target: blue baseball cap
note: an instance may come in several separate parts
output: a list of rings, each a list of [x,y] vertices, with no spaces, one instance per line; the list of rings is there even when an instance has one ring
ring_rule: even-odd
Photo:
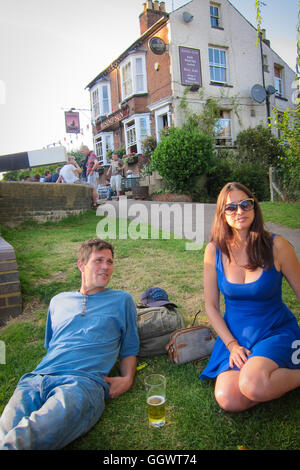
[[[141,295],[140,299],[141,301],[144,305],[156,307],[156,306],[171,305],[177,307],[177,305],[169,301],[168,295],[166,291],[158,287],[152,287],[148,289]]]

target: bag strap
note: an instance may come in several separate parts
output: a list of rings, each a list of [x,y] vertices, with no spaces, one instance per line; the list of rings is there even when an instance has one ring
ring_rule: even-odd
[[[200,371],[204,370],[207,364],[204,364],[198,365],[201,361],[208,358],[210,356],[207,356],[203,357],[201,359],[197,359],[193,361],[193,364],[195,368],[199,371]]]
[[[195,314],[194,319],[192,324],[192,328],[195,324],[195,323],[197,316],[203,311],[201,309]]]

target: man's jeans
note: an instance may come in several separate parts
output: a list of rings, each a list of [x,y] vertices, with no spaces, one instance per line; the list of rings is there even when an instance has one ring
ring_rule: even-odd
[[[61,376],[57,375],[38,375],[29,373],[22,377],[13,395],[4,410],[0,420],[0,450],[42,450],[61,449],[69,443],[90,430],[99,419],[104,409],[104,388],[89,378],[79,376],[65,375]]]

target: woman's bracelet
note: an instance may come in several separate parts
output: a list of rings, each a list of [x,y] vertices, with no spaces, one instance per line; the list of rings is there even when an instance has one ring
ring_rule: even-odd
[[[230,341],[229,341],[226,346],[227,350],[228,349],[229,345],[235,342],[237,343],[239,342],[235,339]]]

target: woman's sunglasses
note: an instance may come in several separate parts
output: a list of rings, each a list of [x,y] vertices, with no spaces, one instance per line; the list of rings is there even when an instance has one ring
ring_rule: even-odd
[[[231,215],[237,211],[239,205],[243,211],[249,211],[253,209],[254,207],[254,199],[250,198],[239,202],[240,203],[234,203],[226,204],[224,210],[225,214],[230,215]]]

